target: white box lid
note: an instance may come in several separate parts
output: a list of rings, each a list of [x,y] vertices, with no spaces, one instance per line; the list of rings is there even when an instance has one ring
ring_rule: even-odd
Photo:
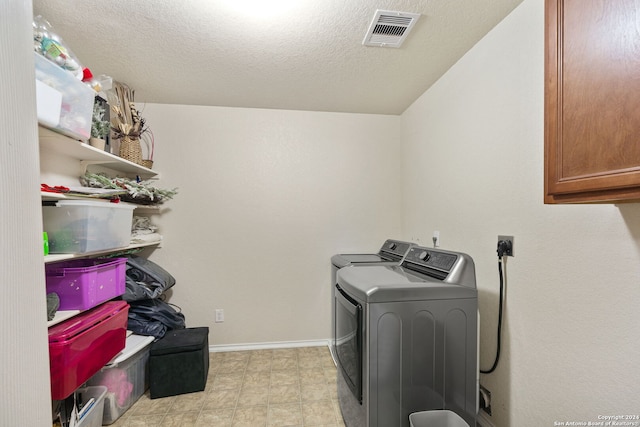
[[[125,361],[139,352],[151,344],[154,340],[154,336],[145,336],[133,334],[127,337],[126,340],[125,348],[108,363],[105,367],[116,366]]]
[[[107,201],[85,200],[60,200],[56,202],[56,207],[71,206],[79,206],[107,208],[115,208],[135,210],[136,205],[121,202],[117,203],[112,203]]]

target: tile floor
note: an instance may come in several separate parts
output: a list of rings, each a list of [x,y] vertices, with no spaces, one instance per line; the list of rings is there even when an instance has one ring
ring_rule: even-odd
[[[210,353],[210,368],[205,391],[151,400],[147,392],[111,426],[116,427],[145,427],[150,426],[165,427],[240,427],[299,427],[318,426],[333,427],[344,426],[337,401],[336,370],[327,347],[306,347],[300,348]]]

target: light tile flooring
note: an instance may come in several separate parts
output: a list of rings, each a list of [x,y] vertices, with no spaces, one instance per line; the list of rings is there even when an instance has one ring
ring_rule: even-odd
[[[309,426],[344,427],[337,400],[336,369],[327,347],[306,347],[300,348],[210,353],[210,367],[205,391],[151,400],[147,392],[111,426],[117,427],[144,427],[148,426],[169,427],[241,427],[305,427]]]

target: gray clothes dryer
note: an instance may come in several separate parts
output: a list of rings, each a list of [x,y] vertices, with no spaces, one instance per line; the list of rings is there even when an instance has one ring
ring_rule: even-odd
[[[336,332],[335,345],[338,369],[338,398],[346,427],[409,427],[409,413],[430,410],[448,409],[455,412],[471,426],[476,426],[478,382],[478,350],[477,346],[478,310],[474,262],[467,254],[413,246],[400,266],[371,266],[359,268],[343,268],[338,271],[334,305]]]
[[[391,265],[399,265],[414,244],[409,242],[391,239],[387,239],[383,244],[377,253],[335,254],[331,259],[331,281],[330,285],[331,291],[331,329],[330,334],[331,338],[330,345],[330,351],[335,363],[336,362],[334,345],[335,339],[335,319],[334,306],[336,278],[337,272],[340,268],[352,266]]]

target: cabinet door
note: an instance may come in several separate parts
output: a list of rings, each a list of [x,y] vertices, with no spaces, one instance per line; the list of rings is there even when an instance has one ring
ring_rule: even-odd
[[[545,105],[545,203],[562,203],[640,200],[640,3],[636,0],[546,0]]]

